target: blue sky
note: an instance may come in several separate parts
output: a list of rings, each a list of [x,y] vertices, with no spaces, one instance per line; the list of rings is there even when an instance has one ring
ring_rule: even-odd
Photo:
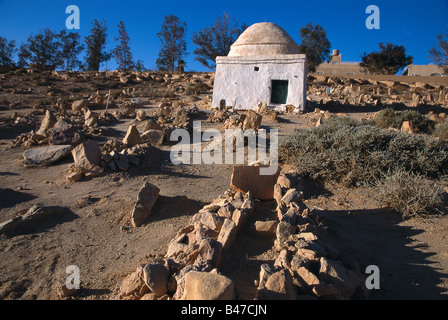
[[[84,0],[0,0],[0,35],[19,44],[32,35],[47,27],[55,31],[59,31],[65,28],[65,22],[68,16],[65,12],[67,5],[77,5],[80,9],[81,29],[76,31],[83,37],[87,35],[93,19],[105,19],[109,32],[108,49],[112,49],[115,45],[114,39],[117,34],[117,24],[122,20],[131,39],[131,47],[135,60],[142,59],[147,68],[155,68],[155,64],[161,44],[157,36],[165,15],[174,14],[187,23],[187,41],[188,47],[187,70],[206,71],[198,62],[194,61],[194,45],[191,41],[192,33],[212,24],[216,17],[226,12],[241,23],[273,22],[285,29],[298,44],[300,44],[300,29],[309,22],[323,26],[333,47],[341,51],[343,61],[360,61],[361,54],[377,50],[379,42],[403,45],[414,58],[414,64],[429,64],[428,50],[437,43],[436,36],[442,32],[448,32],[448,0],[405,1],[401,0],[335,0],[305,1],[241,0],[211,1],[187,0],[155,1],[129,0],[125,1],[111,0],[107,1],[101,0],[92,1]],[[377,5],[380,10],[380,30],[369,30],[364,26],[368,16],[365,12],[368,5]],[[115,68],[115,61],[109,62],[109,69]]]

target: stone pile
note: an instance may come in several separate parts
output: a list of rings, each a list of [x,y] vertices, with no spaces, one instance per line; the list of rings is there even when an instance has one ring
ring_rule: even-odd
[[[102,130],[99,126],[109,124],[117,120],[109,113],[103,112],[99,114],[91,111],[90,109],[84,108],[81,113],[63,114],[47,110],[38,129],[20,135],[10,143],[14,146],[27,146],[56,145],[63,145],[70,144],[75,146],[81,142],[87,136],[102,135]]]
[[[367,298],[365,286],[365,280],[357,263],[354,258],[341,254],[333,246],[319,216],[314,210],[310,210],[303,202],[303,185],[299,176],[293,172],[288,172],[280,175],[274,188],[278,219],[275,231],[275,238],[274,247],[278,254],[273,264],[263,264],[261,268],[260,277],[258,281],[258,299],[307,299],[311,298],[324,299],[336,299]],[[274,235],[274,227],[258,225],[258,228]]]
[[[365,287],[365,279],[355,259],[347,254],[339,252],[332,244],[322,220],[318,213],[306,207],[303,201],[303,182],[296,172],[287,172],[279,174],[274,189],[274,197],[277,204],[277,219],[269,221],[256,221],[252,227],[256,234],[274,238],[275,261],[262,265],[259,277],[257,281],[257,300],[272,299],[364,299],[368,296]],[[223,250],[231,250],[238,234],[248,217],[253,217],[255,203],[250,190],[246,193],[228,189],[222,196],[205,206],[191,218],[189,224],[180,229],[169,244],[165,255],[154,258],[148,263],[139,265],[136,270],[125,278],[119,290],[119,298],[127,300],[202,300],[235,299],[234,282],[219,272]],[[157,197],[151,195],[151,207]]]
[[[165,256],[159,259],[154,259],[146,265],[139,265],[136,271],[125,278],[120,288],[119,295],[120,299],[135,300],[141,299],[178,300],[225,299],[229,300],[234,298],[234,284],[232,280],[222,275],[218,271],[223,250],[229,250],[236,238],[237,233],[241,228],[246,220],[254,211],[254,202],[250,192],[245,194],[228,189],[222,196],[203,208],[191,218],[190,223],[179,231],[169,244]]]
[[[109,168],[114,171],[127,171],[132,166],[138,167],[145,166],[149,165],[150,161],[149,155],[150,145],[142,143],[129,146],[124,142],[117,140],[110,140],[105,143],[101,149],[101,157],[100,166],[104,169]]]
[[[403,104],[409,107],[416,107],[420,105],[438,105],[448,107],[448,87],[440,85],[419,83],[410,83],[394,81],[384,81],[353,79],[345,78],[308,75],[308,96],[314,96],[320,98],[319,101],[321,105],[341,104],[360,105],[358,106],[373,105],[377,106],[384,105]]]

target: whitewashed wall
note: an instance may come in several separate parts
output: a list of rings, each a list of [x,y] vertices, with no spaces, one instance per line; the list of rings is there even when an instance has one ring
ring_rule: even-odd
[[[217,65],[215,77],[212,107],[218,108],[221,100],[225,98],[227,106],[232,106],[236,109],[256,109],[259,102],[267,102],[269,107],[279,111],[284,111],[286,105],[292,104],[300,110],[304,110],[306,101],[306,87],[307,65],[305,54],[291,54],[289,55],[259,56],[241,57],[217,57],[216,63]],[[271,104],[271,80],[288,80],[289,82],[287,101],[286,104]],[[254,67],[258,67],[260,71],[254,71]]]

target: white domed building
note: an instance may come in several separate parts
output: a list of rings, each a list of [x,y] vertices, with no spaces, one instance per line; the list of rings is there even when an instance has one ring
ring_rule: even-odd
[[[256,109],[259,104],[265,102],[270,108],[284,112],[286,105],[294,105],[297,111],[305,109],[306,97],[306,89],[307,63],[305,54],[299,54],[299,48],[295,41],[280,27],[272,23],[265,23],[257,23],[246,29],[232,46],[227,57],[217,57],[212,107],[217,108],[225,101],[226,106],[231,106],[237,110]]]

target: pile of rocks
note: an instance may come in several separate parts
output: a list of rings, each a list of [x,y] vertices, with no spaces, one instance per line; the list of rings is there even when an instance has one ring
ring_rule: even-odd
[[[149,153],[150,146],[147,144],[137,144],[130,147],[126,144],[121,141],[117,140],[109,140],[102,146],[101,151],[101,159],[100,166],[105,169],[108,168],[112,169],[114,171],[127,171],[131,165],[137,167],[149,165],[150,162]]]
[[[269,221],[256,221],[252,227],[257,234],[275,238],[273,251],[277,253],[273,262],[262,265],[259,279],[255,281],[258,289],[256,299],[338,299],[367,298],[368,294],[365,288],[365,280],[355,259],[346,253],[340,253],[333,245],[321,218],[318,213],[306,207],[303,201],[303,182],[296,172],[280,173],[274,187],[274,197],[277,204],[277,219]],[[221,274],[219,270],[223,250],[229,250],[236,239],[237,234],[248,218],[253,216],[255,203],[250,190],[246,193],[228,189],[222,196],[205,206],[191,218],[189,224],[179,230],[168,246],[166,254],[152,259],[149,263],[138,266],[136,271],[125,277],[119,290],[119,298],[129,300],[196,300],[235,299],[235,285],[233,280]],[[158,189],[152,186],[152,194],[158,195]],[[157,197],[151,195],[151,206]]]
[[[228,250],[235,240],[237,233],[250,215],[254,212],[254,202],[250,192],[245,194],[228,189],[222,196],[203,208],[191,218],[190,223],[179,231],[169,244],[166,255],[162,258],[156,259],[145,265],[139,265],[136,271],[125,278],[120,288],[119,297],[123,299],[135,300],[158,299],[192,300],[197,299],[234,299],[234,284],[232,280],[220,274],[218,270],[221,260],[222,250]]]
[[[244,131],[251,129],[257,131],[258,131],[261,126],[263,116],[260,114],[252,110],[248,110],[246,114],[232,114],[224,123],[223,130],[227,129],[240,128]],[[220,110],[216,112],[221,112]]]
[[[70,144],[74,146],[78,144],[87,136],[102,135],[102,130],[99,126],[111,123],[117,120],[111,114],[106,112],[98,113],[93,112],[87,108],[83,108],[81,113],[63,114],[56,112],[47,109],[40,125],[39,129],[24,133],[15,138],[11,143],[14,147],[23,146],[27,146],[54,145]]]
[[[316,96],[321,104],[347,104],[363,106],[368,105],[375,105],[377,106],[385,104],[389,105],[398,103],[403,104],[409,107],[416,107],[422,104],[427,105],[435,105],[448,106],[448,87],[440,85],[431,85],[418,82],[414,83],[410,83],[394,81],[378,81],[369,79],[363,80],[338,77],[317,76],[309,75],[307,85],[308,96]]]
[[[319,216],[314,210],[310,210],[303,202],[303,185],[299,176],[295,172],[281,173],[274,188],[274,196],[277,203],[278,222],[275,231],[275,238],[274,247],[278,253],[274,264],[262,264],[258,286],[258,299],[306,299],[311,298],[334,299],[367,298],[367,292],[365,288],[365,280],[355,259],[346,254],[342,255],[333,246]],[[267,228],[263,229],[273,231],[274,227]]]

